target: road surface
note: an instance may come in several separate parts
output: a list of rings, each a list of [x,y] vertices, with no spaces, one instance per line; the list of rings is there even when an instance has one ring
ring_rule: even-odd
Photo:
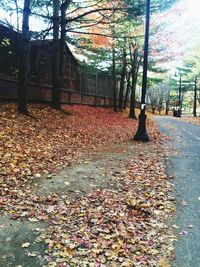
[[[167,160],[167,170],[169,175],[173,175],[175,178],[171,181],[175,186],[174,194],[175,194],[177,201],[177,212],[172,224],[179,238],[175,243],[175,250],[176,258],[172,263],[172,267],[200,267],[200,126],[193,125],[189,123],[184,122],[184,117],[177,119],[178,118],[160,116],[156,118],[161,131],[162,132],[173,138],[173,140],[169,142],[177,152],[178,154],[170,156]]]

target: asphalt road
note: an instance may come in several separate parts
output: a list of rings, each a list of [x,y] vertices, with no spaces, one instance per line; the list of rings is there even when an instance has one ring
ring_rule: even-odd
[[[161,117],[156,117],[161,131],[162,132],[173,138],[173,140],[169,142],[177,152],[178,154],[169,156],[167,160],[167,170],[169,175],[173,175],[175,178],[171,181],[174,185],[174,193],[176,197],[177,208],[177,212],[172,221],[172,227],[174,227],[176,233],[179,238],[175,243],[175,250],[176,258],[172,263],[172,267],[200,267],[200,126],[193,125],[184,122],[184,116],[180,119],[170,117]]]

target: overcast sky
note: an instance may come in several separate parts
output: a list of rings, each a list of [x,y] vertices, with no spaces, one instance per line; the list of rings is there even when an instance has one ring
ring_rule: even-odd
[[[199,42],[200,43],[200,0],[182,0],[178,5],[174,12],[170,13],[162,19],[167,22],[167,26],[164,32],[160,33],[163,39],[169,38],[169,53],[175,52],[178,55],[177,59],[181,60],[186,57],[192,51],[195,44]],[[172,66],[174,66],[174,62],[172,62]]]
[[[165,30],[159,33],[161,38],[163,38],[163,42],[166,42],[167,39],[170,44],[169,49],[172,49],[168,53],[177,52],[181,51],[183,53],[179,59],[186,55],[191,50],[195,43],[200,42],[200,0],[181,0],[175,12],[167,13],[169,14],[162,19],[167,22],[168,26]],[[35,19],[30,19],[30,28],[35,30],[35,27],[38,27]],[[6,14],[0,11],[0,17],[2,18],[6,16]],[[14,20],[14,14],[11,19]],[[6,17],[10,20],[9,16]]]

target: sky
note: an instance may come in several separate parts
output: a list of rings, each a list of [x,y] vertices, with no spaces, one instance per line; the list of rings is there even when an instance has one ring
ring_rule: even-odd
[[[177,65],[181,64],[181,61],[191,53],[196,43],[200,43],[200,17],[199,13],[200,7],[200,0],[183,0],[173,9],[174,11],[168,13],[163,19],[167,26],[162,33],[158,34],[158,39],[159,37],[163,38],[163,43],[167,39],[169,44],[168,53],[173,55],[176,60],[171,62],[171,66]],[[177,57],[174,55],[177,54]]]
[[[161,19],[167,24],[166,28],[162,32],[158,33],[158,37],[164,42],[168,42],[169,44],[168,53],[173,55],[174,51],[178,55],[180,55],[176,58],[176,62],[182,60],[187,54],[191,52],[193,47],[194,47],[195,43],[200,42],[200,16],[199,12],[200,8],[200,0],[180,0],[178,5],[173,12],[169,12]],[[34,30],[38,26],[34,19],[30,19],[30,29]],[[0,10],[0,17],[2,18],[6,16],[6,14]],[[12,21],[16,20],[13,15],[11,19]],[[11,18],[7,15],[8,22]],[[177,63],[171,62],[172,66]]]
[[[180,19],[182,23],[183,26],[180,32],[181,32],[181,34],[186,36],[188,40],[187,40],[189,44],[192,43],[192,44],[197,41],[200,41],[200,18],[199,14],[200,6],[200,1],[198,0],[185,0],[184,3],[184,9],[181,13],[180,15]]]

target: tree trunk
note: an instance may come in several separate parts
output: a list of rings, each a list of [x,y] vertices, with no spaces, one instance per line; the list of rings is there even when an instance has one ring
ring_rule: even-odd
[[[21,41],[20,58],[19,74],[18,93],[18,99],[19,103],[18,108],[18,112],[23,114],[28,115],[27,105],[28,101],[28,89],[27,84],[28,76],[28,72],[30,68],[30,45],[29,38],[30,40],[29,31],[29,20],[31,9],[30,11],[31,0],[24,0],[23,20],[22,29],[22,37]]]
[[[159,101],[158,105],[158,109],[159,115],[161,115],[162,107],[162,101]]]
[[[116,62],[115,53],[115,49],[113,46],[112,55],[112,62],[113,60],[112,64],[113,62],[112,67],[112,72],[113,88],[113,108],[116,113],[117,111],[117,93],[116,78]]]
[[[168,115],[169,109],[169,100],[167,100],[166,103],[166,110],[165,114]]]
[[[125,110],[127,106],[127,103],[130,90],[130,82],[131,72],[132,71],[128,72],[127,77],[127,85],[126,92],[124,100],[123,109]]]
[[[119,97],[119,102],[118,106],[119,110],[123,111],[122,110],[123,108],[123,103],[124,87],[125,83],[126,69],[126,63],[127,65],[126,58],[126,50],[125,48],[123,49],[122,64],[123,64],[121,74],[120,86]]]
[[[70,0],[66,0],[61,6],[61,32],[60,49],[60,53],[59,68],[59,72],[60,84],[62,88],[64,86],[63,82],[64,78],[64,72],[66,57],[66,24],[67,24],[65,16],[66,14],[66,12],[70,4]],[[60,91],[61,93],[61,89],[60,87]]]
[[[60,49],[59,36],[59,0],[53,0],[53,47],[52,66],[52,88],[53,86],[52,93],[52,107],[56,109],[60,109],[60,90],[59,71],[59,53]]]
[[[53,54],[52,75],[53,91],[52,98],[52,106],[56,109],[60,109],[61,105],[61,89],[63,88],[64,84],[64,72],[66,56],[66,17],[65,19],[66,10],[68,9],[70,2],[69,0],[66,1],[61,4],[61,38],[59,42],[59,0],[53,0]]]
[[[138,49],[134,49],[134,53],[132,57],[132,53],[131,55],[132,63],[132,70],[131,68],[132,79],[131,93],[130,104],[130,110],[129,117],[133,119],[138,119],[136,118],[135,109],[135,95],[137,82],[139,67],[141,59],[141,57],[138,61]],[[131,49],[130,52],[131,53]]]
[[[64,70],[66,58],[66,31],[65,14],[65,4],[62,4],[61,7],[61,31],[60,46],[59,63],[59,76],[58,93],[58,97],[57,97],[59,109],[60,109],[61,101],[61,91],[64,86]],[[72,81],[69,81],[69,85],[70,83]],[[68,78],[71,79],[71,77]],[[69,93],[70,95],[70,92]],[[70,97],[69,98],[70,100]]]

